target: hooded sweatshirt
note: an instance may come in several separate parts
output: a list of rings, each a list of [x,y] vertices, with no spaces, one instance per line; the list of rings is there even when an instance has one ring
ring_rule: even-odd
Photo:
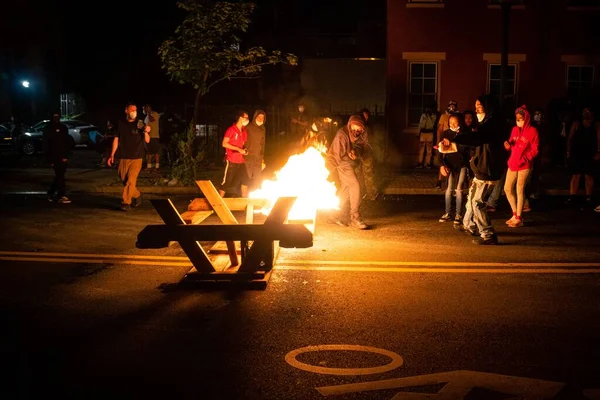
[[[246,144],[248,153],[245,158],[246,163],[261,165],[264,158],[265,144],[265,133],[266,113],[262,110],[256,110],[253,116],[252,121],[246,128],[248,135]],[[256,118],[261,114],[264,116],[264,120],[263,124],[259,126],[256,122]]]
[[[44,130],[43,137],[46,155],[48,162],[52,163],[56,163],[60,162],[64,159],[68,158],[69,152],[70,154],[72,140],[68,132],[67,126],[60,122],[52,120]]]
[[[518,171],[532,168],[533,160],[538,154],[539,139],[537,129],[531,125],[531,118],[530,114],[525,106],[521,106],[514,112],[523,116],[524,120],[524,124],[522,129],[515,125],[512,129],[510,137],[508,141],[510,145],[510,156],[508,160],[508,166],[511,171]]]
[[[343,164],[349,164],[353,166],[357,165],[357,160],[352,160],[349,155],[350,151],[354,149],[359,157],[362,150],[368,143],[366,135],[366,130],[364,130],[364,122],[359,116],[351,116],[346,126],[339,130],[336,134],[327,152],[327,160],[326,162],[329,169],[336,168]],[[360,134],[354,134],[350,128],[351,124],[355,124],[363,127],[363,132]]]

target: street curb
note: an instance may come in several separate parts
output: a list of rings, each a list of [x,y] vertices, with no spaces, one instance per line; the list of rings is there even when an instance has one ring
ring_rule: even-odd
[[[442,190],[434,188],[386,188],[381,192],[385,195],[444,195],[446,189]],[[569,196],[569,190],[561,189],[548,189],[543,192],[543,196]]]
[[[198,187],[169,187],[155,186],[139,187],[138,185],[137,189],[142,193],[153,194],[163,194],[167,195],[174,194],[191,194],[200,195],[201,193]],[[102,187],[97,187],[91,190],[92,193],[114,193],[119,194],[123,192],[123,186],[104,186]]]
[[[138,187],[138,190],[143,193],[151,194],[174,195],[186,194],[197,195],[201,194],[200,190],[196,187],[175,187],[150,186],[146,187]],[[385,188],[382,192],[385,195],[444,195],[445,191],[434,188],[392,188]],[[101,193],[120,194],[123,190],[123,186],[105,186],[101,187],[96,187],[89,192],[93,193]],[[548,196],[569,196],[569,190],[559,189],[550,189],[543,192],[543,195]]]

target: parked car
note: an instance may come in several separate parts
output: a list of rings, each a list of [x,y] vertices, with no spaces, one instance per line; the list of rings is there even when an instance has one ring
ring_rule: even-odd
[[[86,122],[75,120],[61,120],[61,122],[67,126],[69,135],[72,140],[72,147],[79,145],[85,145],[93,148],[97,148],[98,144],[102,141],[103,135],[99,128]],[[22,135],[17,138],[17,142],[16,149],[27,155],[31,155],[43,151],[43,132],[50,122],[49,120],[44,120],[35,124]]]

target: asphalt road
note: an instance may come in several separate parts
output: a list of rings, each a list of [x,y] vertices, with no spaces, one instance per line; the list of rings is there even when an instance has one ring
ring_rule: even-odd
[[[176,285],[189,268],[178,245],[156,250],[134,249],[137,233],[146,225],[162,222],[148,202],[130,213],[118,212],[119,198],[75,194],[71,205],[52,205],[42,196],[5,195],[0,198],[0,300],[2,307],[0,397],[5,399],[57,396],[64,398],[320,399],[326,397],[344,399],[489,399],[512,398],[600,399],[600,229],[598,213],[563,208],[556,197],[527,215],[525,228],[511,230],[502,223],[509,215],[500,211],[493,217],[502,245],[482,247],[471,244],[471,238],[436,220],[443,212],[443,198],[435,196],[393,198],[367,205],[364,216],[375,228],[364,232],[329,224],[325,215],[320,215],[312,249],[282,249],[266,291],[186,289]],[[190,197],[174,198],[177,208],[184,209]]]

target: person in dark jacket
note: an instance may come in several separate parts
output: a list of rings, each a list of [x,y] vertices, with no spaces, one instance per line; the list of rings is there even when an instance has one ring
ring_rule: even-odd
[[[262,182],[262,171],[265,166],[264,160],[265,144],[265,131],[266,113],[262,110],[256,110],[253,116],[252,122],[246,127],[248,138],[247,136],[246,148],[248,153],[245,157],[245,164],[249,179],[248,191],[253,191],[259,188]]]
[[[54,169],[55,177],[47,193],[49,201],[56,201],[61,204],[68,204],[72,202],[66,195],[66,187],[65,176],[67,168],[68,157],[71,149],[71,145],[72,141],[69,135],[67,126],[60,122],[60,113],[54,113],[50,122],[45,129],[43,135],[44,148],[48,161]]]
[[[347,125],[340,129],[336,134],[327,152],[326,165],[331,173],[339,183],[339,193],[342,211],[335,222],[341,225],[346,225],[346,219],[349,207],[350,221],[350,226],[359,229],[367,229],[368,227],[362,220],[360,216],[359,210],[361,202],[360,185],[355,170],[364,149],[364,145],[366,142],[364,121],[361,116],[354,115],[349,118]]]
[[[476,149],[470,161],[471,169],[475,175],[469,189],[465,214],[462,227],[456,225],[466,232],[474,236],[479,232],[480,238],[472,242],[483,245],[493,245],[499,243],[486,209],[486,202],[495,187],[500,181],[505,163],[505,155],[504,142],[506,138],[506,127],[500,112],[497,99],[491,95],[477,97],[475,105],[477,115],[480,122],[476,130],[456,136],[453,141],[459,145],[472,146]],[[446,145],[451,144],[447,138],[442,141]]]

